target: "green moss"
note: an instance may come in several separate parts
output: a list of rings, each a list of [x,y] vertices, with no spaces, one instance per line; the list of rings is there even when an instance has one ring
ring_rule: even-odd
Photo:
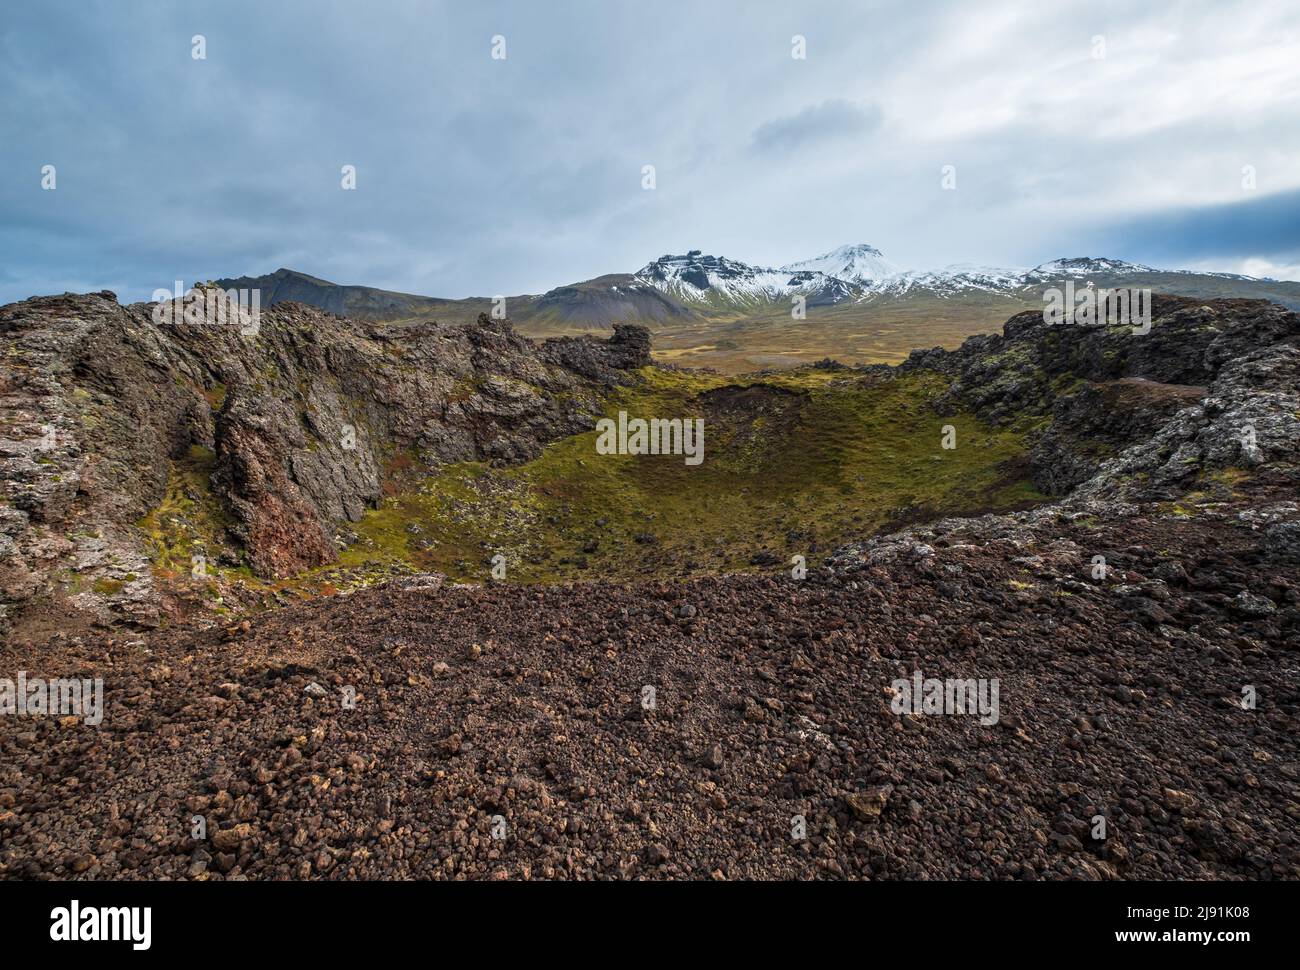
[[[1186,493],[1178,499],[1160,505],[1166,513],[1179,518],[1193,518],[1201,506],[1211,503],[1233,501],[1241,496],[1239,485],[1251,477],[1250,472],[1236,467],[1203,469],[1196,475],[1196,483],[1198,487]]]
[[[203,393],[212,411],[219,411],[224,404],[228,393],[226,385],[216,381],[210,389],[206,389]]]
[[[448,403],[460,403],[469,399],[483,389],[483,381],[476,376],[460,378],[454,383],[448,394]]]
[[[1219,486],[1229,490],[1230,494],[1235,496],[1237,486],[1251,477],[1251,473],[1245,469],[1230,466],[1222,468],[1207,469],[1202,472],[1199,477],[1201,481],[1211,485]]]
[[[85,588],[86,577],[80,573],[70,569],[62,569],[57,574],[58,580],[67,592],[74,595],[83,592]]]
[[[227,519],[210,487],[210,478],[216,455],[211,449],[192,444],[183,459],[171,463],[163,501],[136,524],[146,535],[156,573],[170,578],[190,574],[194,553],[221,548]]]
[[[807,369],[738,384],[720,376],[647,368],[634,386],[619,389],[604,404],[607,417],[625,409],[631,417],[704,417],[705,460],[688,467],[681,456],[598,455],[595,431],[554,442],[534,461],[509,469],[490,469],[476,462],[449,466],[385,500],[355,527],[360,539],[341,554],[340,568],[356,571],[419,569],[443,571],[457,579],[483,581],[497,552],[506,555],[509,581],[532,582],[679,576],[750,568],[752,554],[764,549],[784,563],[795,552],[814,560],[835,545],[902,521],[936,515],[1022,507],[1044,499],[1026,478],[1024,432],[987,427],[969,415],[939,416],[930,405],[946,388],[937,375],[916,375],[878,382]],[[706,394],[724,386],[759,389],[757,396],[740,407],[729,407]],[[941,448],[944,425],[956,428],[957,448]]]

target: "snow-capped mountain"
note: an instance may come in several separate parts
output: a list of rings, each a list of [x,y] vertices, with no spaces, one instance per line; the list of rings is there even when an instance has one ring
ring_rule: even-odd
[[[788,315],[795,296],[803,297],[809,321],[835,316],[844,320],[883,319],[896,312],[904,323],[926,318],[942,302],[944,319],[969,317],[982,327],[1014,309],[1041,305],[1042,289],[1069,281],[1107,286],[1130,285],[1189,296],[1264,298],[1300,310],[1300,283],[1201,271],[1158,269],[1109,257],[1071,257],[1052,260],[1029,269],[956,264],[937,269],[902,268],[873,246],[855,243],[774,269],[697,251],[659,257],[633,273],[613,273],[553,288],[542,294],[511,297],[506,300],[510,319],[539,333],[608,328],[613,322],[639,322],[663,331],[708,320],[772,319],[774,313]],[[342,286],[282,269],[267,276],[221,281],[225,285],[262,288],[264,305],[291,299],[364,319],[474,319],[491,308],[485,298],[452,300],[383,291],[363,286]]]
[[[809,305],[822,305],[851,299],[858,295],[860,289],[854,282],[820,272],[760,267],[692,250],[683,255],[665,255],[648,264],[633,275],[633,284],[650,285],[671,296],[689,303],[752,305],[786,300],[796,294],[804,295]]]
[[[1104,275],[1109,277],[1143,273],[1154,273],[1160,271],[1148,266],[1115,259],[1084,257],[1071,257],[1053,260],[1042,264],[1025,273],[1024,278],[1026,284],[1049,280],[1078,279]]]
[[[875,247],[865,244],[842,246],[820,256],[787,264],[781,268],[786,272],[799,273],[808,272],[821,274],[848,282],[866,285],[894,276],[902,272],[901,267],[889,260]]]
[[[951,265],[940,270],[922,270],[902,271],[878,281],[870,287],[870,296],[896,297],[915,292],[927,292],[942,298],[975,291],[997,294],[1009,294],[1025,285],[1025,270],[981,266],[963,263]]]
[[[750,265],[735,260],[704,254],[699,250],[692,250],[683,255],[664,255],[646,265],[634,274],[634,282],[647,283],[668,294],[688,300],[699,300],[717,296],[726,299],[776,299],[788,292],[790,281],[790,273]]]
[[[653,261],[631,276],[634,285],[652,287],[674,299],[693,305],[749,307],[787,301],[802,294],[810,307],[875,300],[924,293],[943,298],[974,292],[1009,295],[1032,282],[1032,271],[958,264],[939,270],[907,270],[887,258],[878,248],[865,244],[845,245],[817,257],[792,262],[774,270],[692,250],[684,255],[665,255]],[[1062,275],[1076,275],[1089,268],[1084,263],[1118,265],[1117,261],[1059,260]],[[1045,273],[1056,264],[1046,264],[1038,269]]]
[[[964,263],[926,270],[901,268],[873,246],[855,243],[813,258],[792,262],[774,270],[692,250],[684,255],[666,255],[648,264],[631,277],[632,284],[652,288],[688,306],[750,308],[789,300],[803,294],[810,308],[845,303],[872,303],[903,298],[930,298],[944,300],[997,297],[1022,301],[1033,296],[1033,289],[1070,280],[1111,284],[1132,277],[1152,277],[1169,274],[1201,277],[1214,275],[1227,280],[1229,274],[1207,274],[1190,271],[1164,271],[1118,259],[1091,257],[1068,257],[1049,261],[1029,269],[986,266]]]

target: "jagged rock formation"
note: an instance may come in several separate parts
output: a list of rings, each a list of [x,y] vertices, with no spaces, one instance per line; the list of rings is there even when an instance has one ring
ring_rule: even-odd
[[[1052,421],[1033,449],[1032,456],[1036,485],[1046,494],[1061,495],[1091,477],[1101,462],[1127,444],[1150,436],[1179,410],[1196,404],[1205,395],[1206,387],[1162,383],[1139,378],[1122,378],[1113,381],[1087,382],[1057,398],[1052,410]]]
[[[1154,522],[1220,524],[1249,535],[1250,559],[1277,577],[1300,559],[1300,315],[1263,301],[1200,301],[1156,297],[1151,333],[1139,336],[1127,328],[1052,328],[1029,312],[1009,320],[1003,337],[973,337],[958,351],[918,351],[900,369],[934,369],[951,376],[950,398],[974,407],[991,420],[1009,421],[1046,412],[1051,416],[1031,454],[1035,476],[1045,490],[1066,493],[1056,502],[1023,512],[928,522],[836,549],[825,573],[842,578],[879,565],[900,563],[935,577],[944,575],[942,548],[997,550],[1048,577],[1089,575],[1091,555],[1107,548],[1100,541],[1091,550],[1061,539],[1062,524],[1085,520],[1118,534],[1132,527],[1159,532]],[[1194,595],[1180,606],[1189,615],[1242,615],[1251,609],[1250,586],[1241,575],[1217,572],[1212,554],[1201,553],[1201,576],[1189,578],[1183,567],[1151,547],[1134,545],[1125,552],[1143,556],[1143,570],[1116,588],[1150,627],[1171,621],[1171,612],[1156,603],[1169,600],[1169,585],[1188,587]],[[1299,595],[1291,582],[1278,578],[1274,598],[1293,603],[1285,615],[1269,615],[1271,638],[1294,643]],[[1231,603],[1217,591],[1226,586],[1239,594]],[[1074,594],[1087,589],[1076,582],[1065,584]],[[1189,641],[1208,650],[1202,636]]]
[[[363,324],[290,302],[263,309],[257,330],[199,314],[188,323],[155,322],[153,304],[122,306],[108,292],[32,299],[0,309],[0,332],[6,347],[0,382],[0,615],[51,590],[53,576],[72,576],[81,588],[67,605],[106,618],[151,623],[157,611],[151,572],[136,522],[160,502],[169,478],[170,462],[196,450],[211,456],[211,487],[225,514],[227,532],[256,574],[273,577],[332,560],[338,551],[338,524],[355,520],[382,495],[386,465],[402,458],[426,464],[477,459],[509,463],[534,457],[548,440],[590,429],[602,395],[649,361],[649,335],[640,327],[620,327],[608,341],[581,338],[536,344],[484,315],[474,324],[386,327]]]
[[[1150,333],[1138,334],[1130,327],[1047,325],[1038,311],[1018,314],[1007,322],[1003,334],[969,338],[957,351],[915,351],[897,371],[932,370],[949,378],[948,405],[968,409],[997,424],[1039,420],[1043,430],[1031,455],[1036,484],[1047,493],[1062,495],[1078,486],[1077,498],[1122,497],[1129,501],[1175,497],[1204,470],[1235,465],[1270,466],[1285,476],[1295,476],[1300,429],[1297,363],[1300,358],[1300,315],[1263,301],[1219,300],[1206,303],[1185,298],[1155,296]],[[873,367],[872,373],[892,374],[889,368]]]

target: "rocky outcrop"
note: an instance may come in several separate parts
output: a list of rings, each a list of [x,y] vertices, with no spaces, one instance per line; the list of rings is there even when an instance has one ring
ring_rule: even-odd
[[[1035,485],[1046,494],[1061,495],[1095,475],[1104,461],[1132,442],[1150,437],[1171,417],[1182,409],[1196,405],[1205,395],[1206,387],[1162,383],[1141,378],[1122,378],[1114,381],[1095,382],[1083,381],[1075,388],[1062,394],[1053,404],[1051,422],[1033,448],[1031,458]]]
[[[1048,493],[1066,494],[1051,504],[1011,514],[941,519],[843,546],[827,560],[825,575],[841,578],[884,565],[898,564],[941,579],[952,572],[936,550],[990,548],[1029,568],[1111,580],[1149,626],[1170,621],[1170,614],[1207,613],[1207,603],[1196,600],[1179,612],[1160,608],[1153,602],[1168,598],[1168,584],[1191,584],[1224,614],[1256,608],[1245,583],[1220,574],[1213,542],[1200,550],[1199,577],[1167,558],[1154,537],[1188,525],[1190,536],[1225,524],[1248,535],[1249,559],[1276,573],[1300,561],[1300,366],[1300,315],[1259,301],[1197,301],[1157,297],[1151,332],[1143,337],[1127,330],[1048,328],[1036,314],[1022,314],[1008,322],[1004,336],[971,338],[957,351],[914,352],[903,370],[932,369],[950,377],[947,404],[962,403],[994,421],[1040,421],[1042,426],[1031,456],[1036,483]],[[1059,540],[1063,529],[1079,521],[1111,534],[1108,542],[1097,538],[1089,548]],[[1128,542],[1117,561],[1141,555],[1150,576],[1115,571],[1117,541]],[[1300,612],[1290,609],[1285,633],[1272,628],[1274,638],[1292,643]],[[1275,595],[1295,603],[1298,593],[1285,582]],[[1240,597],[1231,603],[1217,592],[1223,584]],[[1067,587],[1074,593],[1087,586],[1076,581]],[[1137,529],[1148,533],[1140,545]]]
[[[594,380],[605,382],[619,382],[618,372],[641,367],[650,362],[651,341],[648,329],[637,325],[614,324],[612,337],[601,344],[586,337],[563,337],[547,340],[540,351],[543,359]]]
[[[970,410],[991,423],[1033,425],[1038,440],[1031,454],[1035,482],[1045,493],[1060,495],[1074,490],[1078,499],[1108,497],[1136,501],[1175,497],[1205,471],[1230,466],[1267,467],[1294,480],[1300,431],[1296,360],[1300,352],[1300,315],[1264,301],[1218,300],[1205,303],[1185,298],[1155,296],[1149,333],[1122,326],[1047,325],[1038,311],[1018,314],[1006,323],[1003,334],[969,338],[957,351],[914,351],[897,372],[932,371],[946,376],[950,385],[939,406],[953,410]]]
[[[473,324],[369,325],[289,302],[263,309],[255,327],[247,317],[214,313],[196,301],[174,322],[156,318],[156,304],[119,305],[112,293],[37,298],[0,308],[0,332],[5,345],[0,384],[0,615],[34,599],[59,599],[102,620],[157,621],[157,601],[138,521],[163,498],[176,463],[197,452],[211,457],[210,487],[236,555],[261,576],[278,576],[332,560],[347,537],[340,527],[377,502],[392,467],[472,460],[515,462],[535,457],[547,441],[591,428],[603,395],[649,361],[649,334],[640,327],[619,327],[610,341],[582,338],[535,343],[516,334],[508,322],[481,317]]]
[[[1260,348],[1224,365],[1201,402],[1177,412],[1153,434],[1100,465],[1096,473],[1071,494],[1075,500],[1102,499],[1144,501],[1175,498],[1193,487],[1205,472],[1233,467],[1295,488],[1300,482],[1300,347],[1293,341]]]

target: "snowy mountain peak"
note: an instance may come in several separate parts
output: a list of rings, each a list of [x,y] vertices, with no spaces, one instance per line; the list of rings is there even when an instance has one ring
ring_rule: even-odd
[[[1008,293],[1025,284],[1025,273],[1023,269],[983,266],[967,263],[953,264],[938,270],[911,271],[901,272],[877,282],[870,287],[871,293],[897,297],[912,291],[929,291],[944,299],[963,292],[980,291],[991,293]]]
[[[820,256],[784,265],[782,269],[789,272],[814,272],[852,283],[868,284],[900,273],[900,267],[889,260],[876,248],[867,244],[844,245]]]
[[[699,250],[690,250],[684,255],[667,254],[649,263],[634,275],[652,283],[670,285],[684,284],[699,290],[706,290],[713,286],[730,281],[743,281],[765,271],[738,261],[706,254]]]
[[[1151,267],[1110,258],[1072,257],[1057,259],[1040,265],[1031,270],[1029,275],[1041,277],[1050,276],[1078,276],[1101,273],[1133,273],[1154,272]]]
[[[636,272],[633,282],[653,287],[682,302],[720,306],[752,306],[803,297],[809,307],[896,298],[911,294],[950,299],[977,292],[1014,299],[1024,299],[1024,289],[1066,279],[1112,278],[1159,272],[1147,266],[1105,257],[1068,257],[1049,261],[1032,269],[956,264],[933,270],[904,270],[868,243],[841,246],[822,255],[771,269],[692,250],[683,255],[664,255]]]
[[[794,272],[750,265],[739,261],[706,254],[699,250],[692,250],[683,255],[665,255],[653,261],[634,274],[634,282],[650,285],[670,295],[690,301],[748,304],[763,303],[784,300],[797,293],[805,295],[811,305],[845,299],[853,295],[853,287],[843,281],[814,272]]]

